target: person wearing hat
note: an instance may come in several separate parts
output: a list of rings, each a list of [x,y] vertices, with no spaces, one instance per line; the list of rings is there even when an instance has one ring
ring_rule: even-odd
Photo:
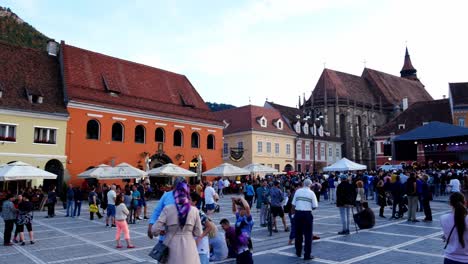
[[[152,226],[155,224],[164,208],[165,207],[169,205],[174,205],[175,203],[173,192],[177,185],[178,184],[182,182],[186,182],[185,178],[180,176],[174,179],[173,190],[164,193],[162,197],[160,199],[149,220],[149,224],[147,234],[150,239],[154,239],[153,238]],[[163,240],[164,242],[164,236],[160,234],[160,238],[159,242],[162,243]]]
[[[318,206],[317,198],[310,188],[313,182],[309,179],[306,179],[303,184],[303,188],[298,189],[295,193],[293,198],[291,212],[294,216],[295,225],[296,229],[295,240],[295,245],[296,255],[301,258],[302,252],[302,243],[304,239],[304,260],[309,260],[315,258],[311,255],[312,249],[313,219],[312,210],[316,209]]]
[[[349,182],[347,174],[340,175],[341,183],[337,187],[336,194],[337,192],[337,200],[336,204],[340,211],[340,215],[342,224],[342,231],[338,232],[339,235],[347,235],[350,233],[349,228],[350,218],[349,216],[350,212],[350,208],[354,206],[356,198],[357,192],[356,194],[356,189],[353,184]]]

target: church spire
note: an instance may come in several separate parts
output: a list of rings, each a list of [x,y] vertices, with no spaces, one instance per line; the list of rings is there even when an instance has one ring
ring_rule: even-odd
[[[402,78],[405,78],[413,80],[418,80],[416,73],[418,71],[413,67],[408,50],[407,46],[405,55],[404,64],[401,71],[400,72]]]

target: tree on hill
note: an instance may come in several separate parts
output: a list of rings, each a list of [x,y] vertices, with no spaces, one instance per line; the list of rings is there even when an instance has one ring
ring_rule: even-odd
[[[0,7],[0,41],[2,41],[15,45],[37,49],[45,49],[47,42],[50,38],[44,35],[29,24],[25,22],[14,13],[12,12],[10,8],[6,8]]]
[[[237,108],[233,105],[221,103],[210,102],[206,102],[206,105],[214,112],[219,111],[226,110],[234,108]]]

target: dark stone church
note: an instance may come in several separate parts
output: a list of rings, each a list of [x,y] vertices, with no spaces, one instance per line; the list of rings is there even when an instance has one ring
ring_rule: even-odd
[[[309,99],[299,106],[306,114],[315,119],[319,119],[330,134],[343,140],[342,153],[343,157],[368,166],[368,168],[375,168],[375,149],[373,137],[379,127],[385,124],[405,110],[414,102],[434,100],[417,77],[416,70],[413,66],[407,48],[403,67],[400,72],[400,77],[364,67],[361,77],[325,68],[322,73]]]

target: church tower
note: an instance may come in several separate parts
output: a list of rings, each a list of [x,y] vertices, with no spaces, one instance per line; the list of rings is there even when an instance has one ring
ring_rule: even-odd
[[[413,67],[408,50],[407,46],[405,55],[404,64],[401,71],[400,72],[402,78],[405,78],[413,80],[419,80],[416,74],[417,70]]]

